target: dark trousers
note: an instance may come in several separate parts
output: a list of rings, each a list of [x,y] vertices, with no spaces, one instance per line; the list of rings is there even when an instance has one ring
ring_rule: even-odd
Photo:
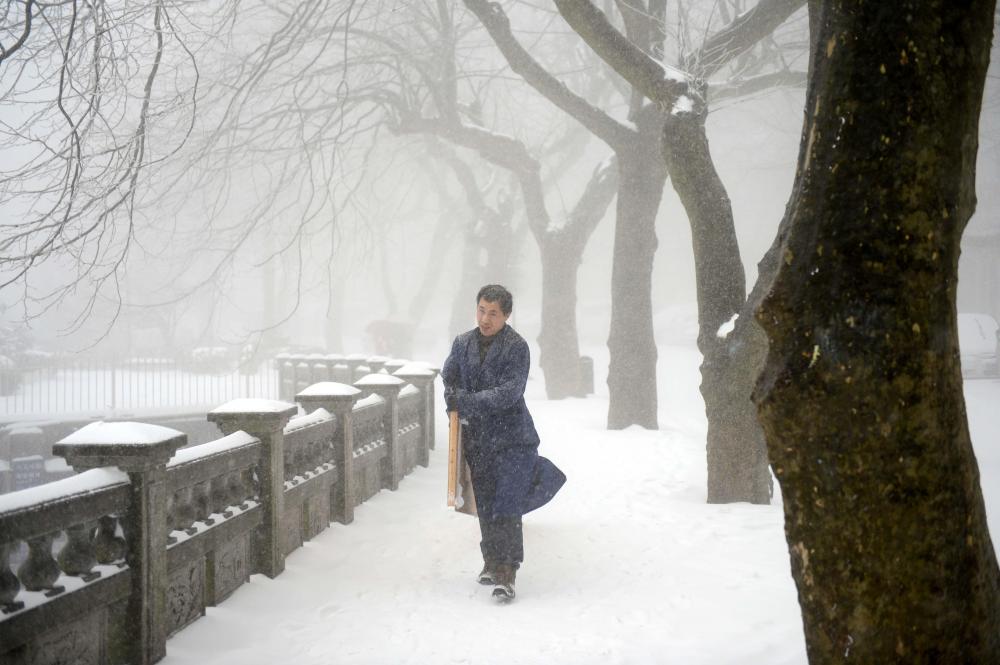
[[[484,561],[508,564],[518,568],[524,557],[523,552],[523,540],[522,521],[520,517],[499,518],[491,520],[484,519],[481,512],[479,520],[482,538],[481,543],[481,549]]]
[[[517,568],[524,559],[522,520],[520,516],[492,517],[497,478],[502,462],[501,456],[483,451],[474,446],[464,446],[465,458],[470,468],[481,533],[481,549],[484,560],[489,562],[510,564]]]

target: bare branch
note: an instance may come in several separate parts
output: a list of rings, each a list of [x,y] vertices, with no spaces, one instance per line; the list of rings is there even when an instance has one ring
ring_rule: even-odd
[[[595,7],[590,0],[553,0],[566,21],[602,59],[606,61],[616,72],[637,88],[648,98],[664,109],[672,108],[677,98],[689,90],[687,82],[671,76],[662,65],[633,44],[612,25],[605,14]]]
[[[478,17],[501,51],[513,71],[523,77],[526,82],[551,102],[574,118],[596,135],[614,148],[619,148],[632,139],[634,132],[576,94],[539,64],[521,45],[513,35],[508,18],[499,4],[485,0],[465,0],[465,5]]]
[[[795,12],[806,5],[806,0],[761,0],[754,8],[738,16],[721,30],[708,38],[695,53],[682,58],[682,68],[701,78],[708,78],[732,60],[745,52],[770,35]]]
[[[32,25],[32,6],[35,0],[25,0],[25,10],[24,27],[20,36],[10,48],[6,48],[0,43],[0,65],[14,53],[24,45],[31,33]]]

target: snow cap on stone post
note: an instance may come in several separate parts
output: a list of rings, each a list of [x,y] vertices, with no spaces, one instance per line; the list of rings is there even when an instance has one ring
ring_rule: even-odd
[[[110,466],[115,466],[127,472],[136,472],[165,465],[178,449],[186,445],[188,435],[173,429],[157,425],[132,422],[94,422],[83,427],[53,445],[53,454],[62,457],[77,471]]]
[[[339,415],[351,410],[362,393],[360,389],[346,384],[330,381],[326,381],[313,384],[296,394],[296,401],[302,406],[305,411],[310,412],[318,408],[323,408],[332,413]]]
[[[255,436],[283,430],[289,419],[297,413],[297,406],[285,401],[262,399],[240,398],[225,403],[209,412],[207,417],[210,422],[216,423],[225,435],[241,430]]]

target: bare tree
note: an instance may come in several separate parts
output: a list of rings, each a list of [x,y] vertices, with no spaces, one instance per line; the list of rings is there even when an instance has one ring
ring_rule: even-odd
[[[682,41],[698,45],[679,49],[678,67],[667,67],[621,34],[601,11],[588,2],[555,1],[565,19],[606,62],[663,110],[662,152],[671,180],[687,213],[692,232],[699,311],[698,345],[703,355],[701,388],[708,418],[708,498],[710,502],[747,501],[767,504],[770,496],[770,477],[763,435],[749,398],[753,380],[763,359],[766,341],[753,321],[751,299],[747,299],[744,273],[730,200],[713,164],[705,131],[709,94],[717,88],[723,97],[772,85],[802,81],[801,75],[782,61],[779,48],[757,55],[752,64],[746,56],[803,4],[805,0],[762,0],[750,10],[736,16],[699,43],[689,37]],[[729,64],[734,65],[726,79],[709,86],[708,80]],[[773,252],[760,264],[763,277],[776,265]],[[735,330],[727,336],[718,334],[722,325],[735,319]],[[643,11],[643,3],[629,2],[630,11]]]
[[[610,361],[608,382],[610,396],[608,426],[616,430],[635,423],[651,429],[656,429],[657,392],[655,379],[656,349],[653,336],[651,291],[652,263],[656,247],[655,222],[666,174],[657,146],[663,122],[653,106],[634,105],[632,126],[620,122],[570,89],[549,71],[520,44],[501,5],[483,0],[466,0],[465,4],[482,22],[512,69],[536,90],[607,144],[614,152],[618,163],[619,183],[612,280],[612,320],[609,341]],[[575,260],[577,249],[568,257],[552,256],[553,265]],[[542,339],[557,332],[543,329]],[[556,245],[561,250],[567,246],[561,242]],[[559,284],[557,294],[566,287]],[[553,321],[565,321],[562,315]],[[654,48],[651,41],[645,48]]]
[[[576,272],[586,243],[616,192],[617,172],[612,163],[604,163],[595,170],[579,202],[561,223],[553,220],[545,200],[546,186],[541,164],[524,142],[516,137],[487,129],[483,117],[486,96],[481,88],[469,89],[469,101],[461,102],[458,86],[454,35],[459,24],[446,3],[438,3],[435,14],[419,23],[440,48],[430,53],[431,62],[409,60],[414,74],[413,78],[395,79],[406,88],[401,94],[383,95],[379,100],[393,117],[396,132],[436,136],[453,144],[476,152],[486,161],[509,172],[518,182],[528,228],[539,246],[542,258],[542,331],[540,336],[541,360],[549,396],[556,398],[580,393],[578,341],[576,331]],[[502,266],[509,231],[496,235],[495,230],[509,229],[512,198],[501,199],[495,208],[486,205],[480,189],[465,167],[458,166],[455,170],[480,223],[495,232],[486,235],[492,258],[499,258]],[[395,53],[411,52],[406,43],[381,34],[371,38]],[[566,143],[558,139],[539,151],[550,154]]]
[[[202,30],[190,30],[189,3],[183,0],[114,3],[75,1],[52,3],[18,0],[7,3],[0,26],[0,103],[4,110],[0,125],[0,147],[6,156],[0,174],[0,288],[20,288],[23,313],[29,317],[57,305],[70,291],[90,292],[79,322],[92,310],[102,289],[118,290],[123,262],[136,237],[145,180],[184,145],[191,132],[198,77],[177,76],[178,71],[193,63],[193,55],[225,13],[226,4],[198,12]],[[33,285],[27,275],[39,265],[58,262],[66,268],[61,280]]]

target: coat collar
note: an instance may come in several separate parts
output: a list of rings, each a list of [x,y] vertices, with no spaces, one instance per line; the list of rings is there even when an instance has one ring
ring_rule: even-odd
[[[510,326],[505,324],[503,328],[495,334],[493,343],[491,344],[483,361],[480,363],[479,348],[479,333],[477,328],[472,331],[471,340],[467,351],[469,364],[472,371],[471,373],[474,378],[474,382],[477,382],[482,369],[488,364],[493,363],[499,355],[510,330]]]

